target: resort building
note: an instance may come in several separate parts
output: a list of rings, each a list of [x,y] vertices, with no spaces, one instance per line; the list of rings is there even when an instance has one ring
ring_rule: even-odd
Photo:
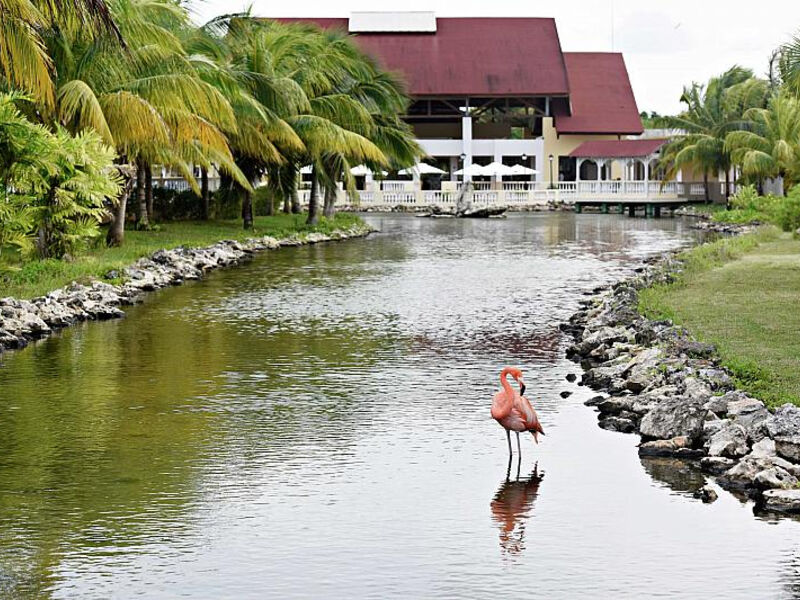
[[[357,43],[386,69],[402,74],[413,101],[405,117],[429,158],[425,161],[444,172],[440,177],[412,173],[409,180],[374,182],[368,173],[362,186],[368,192],[429,192],[422,202],[439,197],[433,192],[453,193],[462,181],[474,180],[475,189],[503,194],[505,201],[528,201],[537,193],[540,197],[612,194],[616,197],[631,195],[688,195],[688,190],[663,186],[655,177],[655,162],[666,139],[632,142],[629,138],[641,136],[644,132],[623,56],[612,52],[563,52],[554,18],[441,18],[430,12],[359,12],[344,18],[279,19],[285,22],[304,22],[353,34]],[[512,176],[502,165],[526,167]],[[487,173],[477,165],[491,165]]]
[[[656,136],[644,131],[622,53],[610,52],[564,52],[553,18],[441,18],[430,12],[356,12],[348,18],[316,18],[276,19],[283,22],[300,22],[346,32],[385,69],[398,73],[405,80],[412,102],[405,117],[427,155],[424,166],[396,174],[373,174],[362,166],[355,167],[361,204],[425,205],[454,203],[464,181],[472,181],[476,201],[523,205],[540,204],[552,201],[609,204],[654,198],[667,201],[705,196],[703,183],[682,178],[664,183],[657,169],[659,154],[669,135]],[[340,190],[340,203],[349,204],[353,199]]]

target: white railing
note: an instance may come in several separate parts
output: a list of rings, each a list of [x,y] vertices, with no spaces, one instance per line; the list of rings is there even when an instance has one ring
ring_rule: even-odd
[[[686,191],[693,192],[696,184],[653,181],[580,181],[576,182],[560,182],[551,187],[543,182],[510,182],[487,189],[484,184],[478,187],[474,183],[468,201],[477,205],[491,205],[496,204],[517,207],[544,207],[551,203],[573,204],[578,203],[612,203],[675,201],[684,199]],[[391,182],[384,181],[354,195],[338,190],[337,204],[349,206],[357,205],[364,208],[401,206],[423,210],[432,206],[453,207],[458,199],[461,190],[416,190],[408,189],[410,182],[395,181]],[[300,190],[301,203],[308,204],[309,190]]]
[[[188,181],[182,177],[154,177],[152,179],[152,183],[153,187],[171,190],[178,192],[189,190],[190,188]],[[213,192],[220,188],[220,177],[209,177],[208,180],[209,190]],[[198,186],[201,178],[197,177]]]

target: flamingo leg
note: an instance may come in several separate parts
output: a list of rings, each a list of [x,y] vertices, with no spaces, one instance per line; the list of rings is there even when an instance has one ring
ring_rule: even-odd
[[[510,437],[510,430],[506,429],[508,445],[509,452],[509,456],[511,456],[513,454],[512,449]]]
[[[518,449],[518,454],[521,461],[521,452],[520,441],[519,432],[516,432],[517,441]]]

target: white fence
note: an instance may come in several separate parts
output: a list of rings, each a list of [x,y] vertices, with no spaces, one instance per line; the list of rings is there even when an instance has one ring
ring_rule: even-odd
[[[551,188],[542,183],[524,182],[508,182],[493,184],[483,182],[471,191],[469,201],[474,205],[489,205],[498,204],[513,207],[544,207],[552,203],[572,204],[576,202],[591,202],[606,203],[640,201],[645,202],[674,201],[684,198],[690,193],[695,193],[694,185],[677,182],[611,181],[592,181],[588,182],[562,182]],[[357,205],[365,208],[374,207],[400,206],[426,208],[431,206],[450,207],[455,205],[460,192],[444,190],[438,191],[405,189],[394,182],[388,187],[384,181],[381,186],[354,195],[338,189],[336,205],[347,206]],[[310,190],[300,190],[301,203],[308,204]]]
[[[154,177],[152,179],[152,184],[154,187],[166,189],[178,192],[189,190],[190,188],[188,181],[184,178],[180,176],[174,177]],[[208,177],[209,189],[212,192],[218,190],[220,183],[220,177]],[[200,184],[200,178],[199,175],[196,179],[199,186]]]

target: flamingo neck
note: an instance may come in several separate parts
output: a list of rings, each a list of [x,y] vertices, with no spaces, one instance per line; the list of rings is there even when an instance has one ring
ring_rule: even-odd
[[[509,372],[507,369],[503,369],[500,376],[500,381],[502,386],[508,397],[513,399],[514,395],[514,391],[507,379]]]

